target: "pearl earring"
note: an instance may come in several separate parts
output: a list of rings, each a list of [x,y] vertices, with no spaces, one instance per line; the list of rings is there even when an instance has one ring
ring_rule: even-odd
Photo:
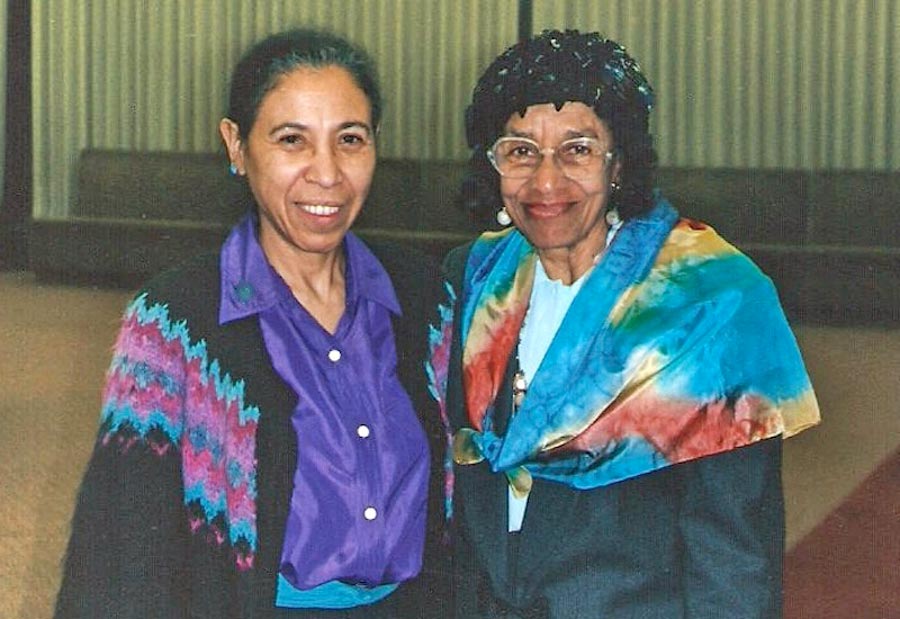
[[[617,225],[621,223],[621,218],[617,208],[612,207],[605,213],[605,218],[608,225],[612,227]]]
[[[496,220],[498,224],[505,227],[510,225],[513,222],[505,207],[502,207],[496,214]]]

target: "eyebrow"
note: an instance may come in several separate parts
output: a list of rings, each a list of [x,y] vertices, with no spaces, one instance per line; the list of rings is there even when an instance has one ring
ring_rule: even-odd
[[[582,137],[590,137],[595,139],[599,138],[598,132],[591,128],[587,128],[579,130],[570,130],[566,132],[567,139]]]
[[[286,129],[293,129],[298,131],[305,132],[310,130],[310,126],[302,123],[294,122],[288,122],[275,126],[270,130],[269,135],[273,135]],[[373,132],[369,124],[362,121],[346,121],[337,126],[338,132],[348,129],[358,128],[364,130],[370,137]]]

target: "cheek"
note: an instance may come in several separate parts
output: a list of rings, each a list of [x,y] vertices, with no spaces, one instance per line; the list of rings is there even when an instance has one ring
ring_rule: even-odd
[[[275,153],[254,158],[252,166],[248,166],[248,179],[255,192],[262,192],[269,195],[282,195],[290,190],[301,176],[303,168],[288,157]]]
[[[364,165],[360,164],[344,171],[345,178],[349,183],[358,197],[364,199],[367,195],[373,179],[375,170],[375,161],[374,158],[371,162]]]
[[[520,180],[514,180],[501,177],[499,185],[500,187],[500,194],[505,206],[510,207],[515,207],[519,202],[518,197],[525,184]]]
[[[252,165],[248,165],[246,169],[247,173],[247,181],[251,192],[258,206],[268,211],[279,210],[287,197],[292,182],[283,169],[269,165],[262,165],[257,158]]]
[[[254,150],[245,154],[245,163],[248,176],[248,180],[252,183],[266,180],[277,177],[280,167],[276,159],[264,151]]]

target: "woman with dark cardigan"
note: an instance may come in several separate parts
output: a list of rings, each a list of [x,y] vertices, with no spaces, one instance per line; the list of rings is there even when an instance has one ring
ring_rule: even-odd
[[[232,230],[218,255],[201,257],[148,283],[127,307],[106,381],[98,440],[79,494],[56,612],[60,618],[293,617],[427,617],[421,606],[426,600],[407,584],[421,572],[430,448],[416,414],[428,405],[421,362],[426,349],[419,320],[433,304],[428,288],[439,279],[423,257],[409,250],[369,246],[348,231],[365,202],[376,164],[376,138],[382,105],[372,63],[363,51],[336,36],[312,30],[299,30],[271,36],[253,47],[238,63],[232,78],[229,111],[219,126],[234,175],[245,178],[253,198],[252,211]]]

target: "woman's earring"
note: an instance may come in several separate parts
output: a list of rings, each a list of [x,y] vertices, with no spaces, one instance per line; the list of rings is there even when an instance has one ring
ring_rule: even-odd
[[[238,169],[236,165],[232,162],[229,166],[229,171],[230,175],[234,176],[238,176]]]
[[[502,207],[496,214],[496,220],[498,224],[505,227],[510,225],[513,222],[505,207]]]
[[[606,211],[605,217],[607,224],[612,227],[617,225],[621,223],[621,218],[617,208],[611,207]]]
[[[605,218],[608,225],[612,227],[621,224],[621,219],[618,210],[615,206],[610,206],[605,214]],[[610,194],[613,195],[617,193],[621,189],[621,185],[614,179],[610,184]]]

